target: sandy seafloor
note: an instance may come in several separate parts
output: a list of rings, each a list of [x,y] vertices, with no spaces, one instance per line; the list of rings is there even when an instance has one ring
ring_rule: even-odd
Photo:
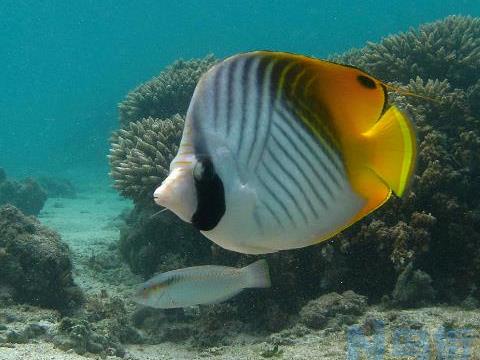
[[[49,199],[39,217],[41,222],[59,232],[70,247],[73,254],[75,280],[87,294],[97,294],[104,290],[111,296],[121,296],[124,300],[130,297],[135,286],[141,279],[131,273],[125,265],[110,274],[98,274],[86,265],[90,258],[102,249],[115,243],[119,236],[119,214],[132,206],[130,202],[119,197],[106,181],[98,183],[93,182],[79,188],[78,198],[72,199]],[[372,306],[359,320],[360,324],[367,323],[366,319],[382,319],[386,322],[384,355],[375,359],[480,359],[480,310],[467,311],[450,307],[436,307],[413,310],[394,310],[382,311]],[[226,346],[194,351],[181,344],[167,343],[156,345],[127,345],[125,358],[133,360],[160,359],[260,359],[271,358],[294,359],[347,359],[347,331],[333,331],[328,329],[312,332],[300,337],[287,332],[260,339],[255,343]],[[87,358],[102,359],[99,355],[89,354],[82,356],[70,351],[65,351],[55,348],[52,343],[37,339],[27,344],[0,344],[0,360],[27,359],[83,359]],[[456,327],[469,329],[467,357],[461,348],[453,351],[439,349],[435,336],[445,324],[455,324]],[[19,312],[23,323],[30,321],[43,321],[50,319],[58,319],[58,313],[30,306],[17,305],[3,311]],[[413,337],[397,340],[396,345],[392,345],[392,338],[399,327],[413,329]],[[418,345],[418,323],[422,324],[424,345]],[[272,341],[274,337],[284,339],[276,351],[269,351],[275,348]],[[352,357],[348,359],[362,359],[373,358],[368,356]],[[410,342],[410,350],[404,346]],[[118,359],[107,356],[102,358]],[[129,306],[133,308],[134,304],[130,302]]]

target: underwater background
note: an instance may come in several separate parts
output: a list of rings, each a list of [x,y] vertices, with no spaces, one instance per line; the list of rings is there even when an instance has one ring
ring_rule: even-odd
[[[225,1],[180,1],[176,2],[158,1],[95,1],[69,2],[1,1],[0,6],[0,37],[2,64],[0,71],[2,97],[0,101],[1,161],[4,168],[12,175],[24,175],[83,167],[88,167],[90,173],[105,174],[108,135],[117,125],[117,104],[129,90],[157,74],[163,67],[180,58],[189,59],[212,53],[219,58],[249,50],[268,49],[295,52],[324,58],[332,54],[363,46],[366,41],[377,42],[384,36],[452,14],[480,15],[480,5],[475,1],[400,1],[364,1],[353,4],[347,1],[292,2],[284,1],[247,1],[237,3]]]
[[[81,359],[86,357],[140,359],[261,359],[265,358],[328,359],[480,359],[480,31],[480,2],[476,1],[261,1],[92,1],[68,2],[0,1],[0,266],[0,359]],[[158,215],[151,191],[168,175],[168,164],[178,149],[186,109],[197,80],[207,69],[228,55],[258,49],[294,52],[357,66],[378,78],[424,98],[391,92],[390,100],[408,113],[416,126],[419,146],[417,167],[410,191],[403,199],[392,198],[385,206],[324,244],[264,256],[270,265],[272,289],[249,290],[224,303],[185,309],[163,310],[140,307],[132,300],[136,286],[157,273],[189,266],[211,264],[242,267],[262,257],[238,254],[220,248],[168,211]]]

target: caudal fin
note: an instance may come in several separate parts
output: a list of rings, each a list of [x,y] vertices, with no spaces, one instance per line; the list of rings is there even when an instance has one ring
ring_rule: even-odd
[[[405,114],[400,111],[396,106],[391,106],[384,114],[374,126],[370,130],[363,134],[367,139],[368,165],[392,190],[398,196],[402,196],[409,183],[412,176],[415,165],[416,153],[416,137],[412,124]]]
[[[247,288],[266,288],[271,286],[268,264],[265,259],[261,259],[245,267],[241,270],[244,276],[245,286]]]

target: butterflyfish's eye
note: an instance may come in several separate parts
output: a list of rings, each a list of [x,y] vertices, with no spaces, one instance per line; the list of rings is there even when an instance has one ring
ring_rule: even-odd
[[[197,163],[194,168],[193,173],[194,179],[197,181],[210,181],[214,178],[215,174],[216,176],[213,165],[210,159],[206,157],[202,157],[204,158],[199,158]]]
[[[199,181],[202,179],[204,171],[204,168],[202,162],[198,161],[193,170],[193,175],[195,180]]]
[[[368,77],[363,75],[359,75],[358,77],[357,75],[357,79],[361,85],[369,89],[374,89],[376,88],[376,84],[375,83],[372,79]]]

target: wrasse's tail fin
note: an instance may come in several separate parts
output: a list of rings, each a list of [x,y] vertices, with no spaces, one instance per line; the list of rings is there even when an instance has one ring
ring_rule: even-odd
[[[405,114],[400,111],[396,106],[391,106],[372,128],[363,134],[367,140],[368,165],[392,190],[398,196],[402,196],[407,188],[413,173],[415,167],[416,151],[416,135],[412,124]]]
[[[267,288],[271,286],[270,276],[269,271],[268,264],[265,259],[261,259],[241,269],[244,277],[244,281],[245,287],[250,288]]]

